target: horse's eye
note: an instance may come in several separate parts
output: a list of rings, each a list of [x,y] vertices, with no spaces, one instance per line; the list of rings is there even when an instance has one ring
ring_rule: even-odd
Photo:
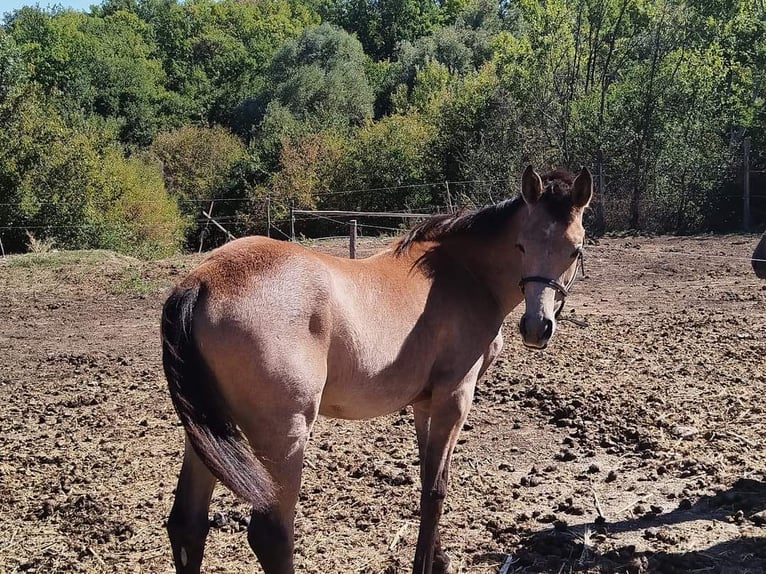
[[[517,242],[516,247],[521,253],[525,253],[525,251],[524,247],[520,244],[519,245]]]

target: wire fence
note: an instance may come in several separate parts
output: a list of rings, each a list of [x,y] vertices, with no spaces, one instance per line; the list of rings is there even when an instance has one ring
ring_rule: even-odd
[[[338,200],[343,197],[368,196],[375,192],[384,192],[431,188],[439,191],[434,197],[442,196],[447,204],[429,206],[434,213],[360,211],[296,209],[286,204],[289,198],[278,201],[270,197],[261,198],[243,197],[183,198],[177,202],[197,212],[197,218],[183,222],[197,228],[200,235],[200,246],[203,239],[210,236],[212,225],[229,238],[255,231],[286,239],[296,239],[296,223],[302,236],[311,226],[311,222],[321,221],[334,227],[312,227],[316,232],[337,234],[340,228],[349,228],[348,217],[356,218],[356,229],[370,233],[387,234],[404,232],[409,225],[404,221],[413,218],[425,218],[437,213],[447,213],[497,202],[491,190],[500,183],[506,191],[516,183],[509,178],[473,179],[418,183],[361,189],[325,190],[313,199],[320,205],[329,205],[328,198]],[[11,223],[0,226],[0,242],[3,232],[37,232],[42,230],[52,233],[58,230],[84,230],[106,228],[111,224],[106,222],[60,223],[47,224],[38,221],[29,224]],[[592,204],[609,213],[624,213],[632,207],[632,199],[627,197],[616,197],[606,194],[596,194]],[[1,202],[0,207],[5,208],[29,209],[30,207],[67,206],[67,201],[50,200],[34,202]],[[138,229],[162,231],[178,230],[178,223],[149,225],[136,225]],[[737,189],[716,194],[723,197],[741,198],[742,194]],[[219,215],[210,212],[215,204],[232,205]],[[140,200],[136,205],[153,205],[165,202],[161,200]],[[749,195],[752,200],[766,200],[766,194],[757,193]],[[275,214],[290,213],[289,217],[271,217]],[[381,217],[390,220],[385,222],[370,221]],[[388,223],[396,220],[403,221],[399,226]],[[466,186],[461,193],[455,193],[461,186]],[[73,208],[82,204],[72,202]]]
[[[513,182],[507,178],[499,178],[495,179],[447,180],[436,182],[429,182],[392,186],[324,191],[316,194],[317,198],[349,196],[384,191],[396,191],[421,188],[442,188],[446,190],[463,185],[486,185],[505,184],[509,189]],[[175,202],[186,205],[217,203],[259,203],[265,200],[249,197],[215,197],[211,198],[178,198]],[[29,201],[0,202],[0,207],[6,207],[25,208],[66,204],[67,202],[59,200],[33,200]],[[743,193],[738,190],[719,190],[714,195],[718,197],[729,197],[742,198]],[[630,202],[630,199],[612,197],[608,194],[597,194],[596,201],[612,202],[617,201]],[[166,200],[143,200],[133,201],[132,204],[141,205],[149,205],[166,203]],[[752,199],[766,199],[766,193],[752,193],[748,195]],[[490,203],[495,203],[497,198],[489,197]],[[762,173],[756,171],[750,173]]]

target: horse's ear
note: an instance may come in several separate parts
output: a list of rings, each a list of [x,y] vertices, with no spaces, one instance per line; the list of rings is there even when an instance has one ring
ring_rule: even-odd
[[[528,165],[522,175],[522,182],[521,193],[526,203],[530,205],[536,204],[543,192],[543,184],[541,178],[534,169],[532,165]]]
[[[590,171],[585,167],[583,167],[575,179],[572,185],[572,200],[574,205],[579,208],[585,208],[589,203],[593,194],[593,181]]]

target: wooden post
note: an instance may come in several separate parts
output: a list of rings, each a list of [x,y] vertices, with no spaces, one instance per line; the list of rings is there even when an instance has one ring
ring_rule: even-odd
[[[203,249],[204,239],[208,232],[208,229],[211,217],[213,213],[214,201],[211,202],[208,212],[208,221],[206,221],[205,225],[202,230],[200,236],[200,243],[198,253],[201,253]],[[203,212],[204,214],[204,209]]]
[[[743,163],[744,170],[743,177],[744,188],[743,197],[743,228],[745,232],[750,232],[750,165],[750,153],[751,137],[745,137],[743,143],[743,150],[744,154]]]
[[[454,210],[451,198],[451,195],[448,181],[445,181],[446,194],[448,207],[450,213],[454,213]]]
[[[292,207],[291,206],[290,211],[291,229],[290,240],[294,242],[295,240],[295,221],[294,208]]]
[[[237,238],[232,234],[225,228],[211,217],[210,214],[203,210],[202,209],[202,214],[219,229],[226,234],[228,239],[233,240]]]
[[[271,238],[270,237],[271,223],[270,200],[270,196],[267,196],[266,200],[267,214],[267,237]]]
[[[357,219],[352,219],[354,220],[350,220],[349,245],[349,255],[350,259],[355,259],[356,255],[356,249],[357,227]]]

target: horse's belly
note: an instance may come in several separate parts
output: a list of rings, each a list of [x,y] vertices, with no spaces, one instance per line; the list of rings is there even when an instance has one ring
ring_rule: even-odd
[[[324,416],[354,420],[374,418],[394,412],[411,403],[422,391],[426,385],[425,376],[418,376],[384,372],[370,378],[361,373],[355,373],[353,377],[334,378],[330,372],[322,396],[319,413]]]

